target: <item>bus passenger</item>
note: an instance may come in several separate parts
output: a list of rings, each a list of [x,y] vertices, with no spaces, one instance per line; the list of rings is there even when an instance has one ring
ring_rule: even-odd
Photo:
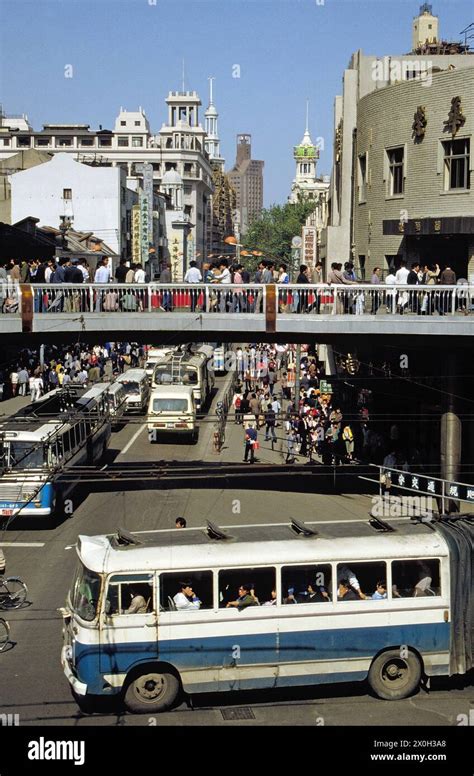
[[[146,613],[147,609],[147,603],[144,597],[136,591],[132,590],[130,594],[131,596],[131,602],[129,607],[125,610],[125,614],[137,613],[141,614]]]
[[[193,590],[191,582],[186,581],[184,582],[180,582],[180,590],[173,598],[177,610],[198,610],[202,603]]]
[[[383,581],[378,581],[376,584],[376,589],[372,596],[371,595],[372,600],[381,600],[387,598],[387,594],[386,583]]]
[[[244,584],[239,587],[238,592],[238,597],[235,601],[231,601],[226,604],[226,608],[232,607],[236,607],[240,611],[245,608],[252,606],[258,605],[258,602],[254,595],[251,594],[252,586],[249,584]]]
[[[342,579],[346,579],[349,583],[350,587],[354,590],[361,599],[366,599],[367,597],[361,590],[360,584],[354,572],[346,565],[339,565],[337,572],[337,580],[339,585]]]
[[[283,604],[285,605],[290,604],[294,604],[298,603],[295,597],[294,592],[294,587],[290,587],[289,589],[288,587],[288,594],[287,596],[283,598]]]
[[[324,587],[315,585],[314,586],[310,583],[307,587],[307,592],[305,593],[305,597],[301,599],[301,602],[310,603],[330,601],[328,593]]]
[[[357,592],[350,586],[349,580],[345,579],[340,579],[338,586],[338,601],[359,600],[359,596]]]
[[[272,589],[271,594],[271,598],[269,601],[265,601],[262,606],[272,606],[277,604],[277,596],[276,589]]]

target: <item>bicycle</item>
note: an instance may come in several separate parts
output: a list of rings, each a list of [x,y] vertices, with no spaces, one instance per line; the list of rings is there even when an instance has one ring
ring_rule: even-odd
[[[18,577],[0,577],[0,609],[16,609],[21,607],[26,600],[28,593],[27,585]]]
[[[0,652],[2,652],[6,647],[10,640],[9,638],[10,632],[10,628],[8,622],[1,618],[0,619]]]

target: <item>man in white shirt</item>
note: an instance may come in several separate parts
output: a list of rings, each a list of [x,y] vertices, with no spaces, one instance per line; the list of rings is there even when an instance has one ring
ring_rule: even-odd
[[[94,277],[94,283],[101,284],[105,284],[109,283],[110,277],[110,270],[108,266],[108,259],[104,256],[99,263],[98,263]],[[100,313],[102,304],[103,292],[101,291],[96,291],[96,300],[95,311]]]
[[[195,260],[190,262],[189,268],[186,273],[184,277],[184,282],[189,283],[196,284],[202,282],[202,276],[200,271]],[[190,294],[191,300],[191,312],[195,311],[199,294],[198,289],[194,290],[191,290]]]
[[[407,285],[407,280],[410,273],[406,266],[406,261],[402,260],[400,267],[396,273],[395,277],[396,281],[396,285]],[[397,304],[398,305],[400,314],[403,314],[404,308],[408,303],[408,292],[403,292],[398,295]]]
[[[186,581],[184,582],[180,582],[180,590],[173,598],[177,610],[198,610],[201,605],[201,601],[195,594],[192,588],[191,582]]]
[[[395,303],[396,297],[396,293],[395,289],[391,289],[386,291],[386,299],[387,311],[394,314],[396,306]],[[390,268],[389,272],[385,279],[385,284],[389,286],[395,286],[396,282],[396,277],[393,268]]]
[[[108,283],[110,280],[110,270],[108,266],[108,259],[105,257],[98,263],[94,278],[94,283]]]
[[[232,284],[232,277],[228,265],[227,259],[221,259],[219,266],[219,273],[214,273],[213,281],[219,284]],[[228,304],[232,304],[231,293],[225,293],[219,292],[218,296],[219,298],[218,304],[220,312],[226,312]]]
[[[136,267],[134,277],[134,282],[138,284],[140,284],[145,283],[146,279],[146,274],[141,263],[139,263],[135,265]]]

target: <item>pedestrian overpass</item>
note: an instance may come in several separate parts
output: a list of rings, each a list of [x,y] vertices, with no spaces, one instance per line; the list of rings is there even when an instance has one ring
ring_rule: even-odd
[[[333,344],[343,341],[345,345],[371,337],[376,344],[389,336],[392,345],[398,340],[402,344],[408,336],[413,344],[430,341],[435,345],[456,341],[456,347],[468,346],[474,330],[474,286],[381,286],[366,284],[338,285],[286,285],[138,284],[110,284],[25,284],[4,286],[0,320],[0,334],[23,346],[45,341],[66,341],[73,338],[93,342],[111,340],[156,343],[170,340],[178,344],[190,341],[251,341],[304,342],[315,339],[319,342]]]

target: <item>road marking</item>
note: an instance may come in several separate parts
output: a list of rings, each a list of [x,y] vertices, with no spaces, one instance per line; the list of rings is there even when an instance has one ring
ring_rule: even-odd
[[[131,447],[138,437],[143,431],[146,427],[146,423],[144,423],[137,431],[133,436],[131,439],[119,454],[120,455],[126,454],[126,453]]]
[[[0,542],[0,547],[26,547],[30,548],[37,547],[44,547],[46,543],[42,542]]]

